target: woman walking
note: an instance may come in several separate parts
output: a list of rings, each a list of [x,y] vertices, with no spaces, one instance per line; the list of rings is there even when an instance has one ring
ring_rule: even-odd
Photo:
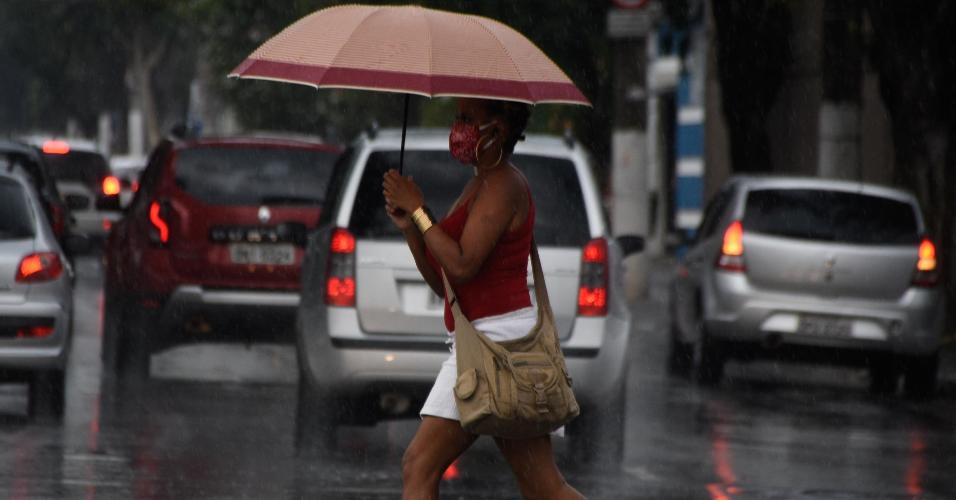
[[[535,209],[526,178],[509,162],[514,146],[521,138],[530,114],[530,105],[515,102],[462,98],[458,102],[458,113],[449,137],[450,153],[461,162],[474,167],[475,175],[467,184],[445,218],[435,224],[428,212],[421,192],[410,177],[402,177],[392,169],[384,175],[383,188],[388,215],[404,235],[422,276],[436,294],[445,297],[442,269],[451,284],[463,312],[476,328],[496,343],[523,337],[535,326],[537,318],[527,287],[527,268],[533,233]],[[403,457],[403,499],[437,499],[439,482],[443,471],[478,438],[462,428],[453,392],[458,373],[453,345],[451,356],[444,362],[421,412],[421,425]],[[584,497],[565,481],[555,463],[549,434],[525,439],[495,438],[495,442],[514,472],[522,494],[525,499],[575,499]],[[454,320],[447,298],[445,304],[445,326],[454,339]]]

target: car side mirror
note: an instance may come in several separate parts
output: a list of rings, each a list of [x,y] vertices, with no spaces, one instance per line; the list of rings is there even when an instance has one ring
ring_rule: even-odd
[[[632,235],[623,235],[616,238],[616,239],[622,251],[624,257],[643,251],[645,247],[645,241],[642,236]]]
[[[66,237],[64,244],[66,252],[72,255],[83,254],[90,252],[92,247],[90,239],[87,236],[79,234],[71,234]]]

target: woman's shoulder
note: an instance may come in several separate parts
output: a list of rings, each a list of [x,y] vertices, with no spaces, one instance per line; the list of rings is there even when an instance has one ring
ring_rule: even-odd
[[[493,188],[486,191],[497,193],[501,196],[507,197],[524,196],[527,191],[527,182],[522,173],[515,168],[504,168],[489,174],[484,180],[484,187]]]

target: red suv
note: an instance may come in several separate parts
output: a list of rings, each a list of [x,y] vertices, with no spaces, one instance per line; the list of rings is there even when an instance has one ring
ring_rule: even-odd
[[[141,184],[124,218],[112,228],[105,250],[106,268],[104,294],[103,359],[109,370],[139,379],[148,376],[150,353],[187,342],[292,341],[292,324],[299,299],[300,269],[307,231],[316,226],[329,175],[340,150],[336,147],[296,139],[230,138],[162,142],[152,153],[141,178]]]

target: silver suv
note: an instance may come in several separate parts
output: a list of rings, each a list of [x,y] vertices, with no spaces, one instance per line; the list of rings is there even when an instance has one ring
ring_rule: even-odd
[[[303,267],[303,287],[297,322],[300,375],[296,447],[328,445],[339,424],[372,424],[385,418],[416,417],[442,363],[449,355],[448,337],[442,323],[443,303],[422,279],[402,236],[385,214],[381,185],[384,172],[398,165],[401,134],[393,130],[363,135],[341,157],[333,173],[318,229],[311,234]],[[582,146],[559,138],[533,135],[517,146],[512,162],[528,177],[537,209],[535,233],[563,347],[582,411],[567,431],[576,457],[586,460],[598,452],[613,459],[621,456],[627,344],[632,320],[621,288],[622,256],[640,250],[644,240],[635,236],[609,238],[597,186]],[[406,145],[404,174],[413,176],[435,214],[445,214],[473,171],[457,163],[448,152],[448,130],[410,130]]]
[[[740,177],[728,180],[706,209],[695,239],[677,269],[673,299],[670,363],[673,372],[686,372],[695,367],[699,382],[718,383],[726,359],[768,358],[821,361],[869,367],[873,392],[894,393],[902,370],[907,395],[924,396],[934,392],[944,310],[938,280],[935,245],[929,240],[917,201],[907,192],[866,184],[816,179]]]

